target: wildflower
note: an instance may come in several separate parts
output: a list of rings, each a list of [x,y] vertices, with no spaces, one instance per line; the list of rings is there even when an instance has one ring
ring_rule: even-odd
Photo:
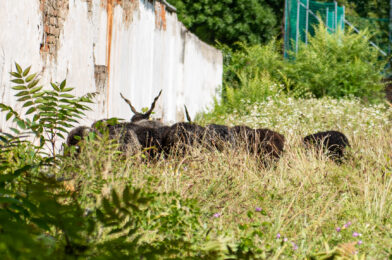
[[[221,213],[216,213],[212,216],[215,218],[219,218],[221,215]]]
[[[281,237],[280,233],[278,233],[276,237],[278,239],[282,238]]]
[[[345,224],[344,224],[343,228],[345,229],[349,227],[349,225],[350,227],[352,223],[350,221],[348,222]]]
[[[353,237],[357,237],[361,235],[360,234],[356,232],[355,231],[352,235]]]
[[[283,240],[285,242],[289,241],[287,240],[289,239],[285,237]]]
[[[341,230],[340,226],[339,228],[338,226],[336,229],[337,232],[340,232]]]
[[[358,245],[362,245],[363,243],[362,239],[361,241],[360,239],[357,243]]]
[[[293,250],[297,250],[298,248],[298,246],[293,242],[291,242],[292,246],[293,246]]]
[[[261,212],[263,210],[259,207],[256,207],[255,210],[257,212]]]

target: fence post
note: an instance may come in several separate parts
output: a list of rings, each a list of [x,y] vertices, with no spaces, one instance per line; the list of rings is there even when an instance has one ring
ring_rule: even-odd
[[[392,0],[390,0],[390,10],[389,17],[390,15],[389,20],[389,42],[388,47],[389,45],[388,51],[388,55],[391,55],[391,51],[392,35]]]
[[[300,8],[300,0],[297,0],[297,17],[296,32],[296,53],[298,52],[298,48],[299,34],[299,24]]]
[[[338,20],[338,4],[336,0],[334,1],[335,7],[335,15],[334,13],[335,17],[334,16],[335,20],[334,23],[334,28],[335,32],[337,32],[337,28],[338,24],[337,26]]]
[[[288,35],[291,35],[287,33],[288,28],[287,23],[288,25],[288,11],[289,13],[288,5],[288,0],[285,0],[284,17],[284,34],[283,36],[284,42],[283,46],[284,50],[284,58],[287,58],[287,49],[288,49],[290,44],[286,44],[290,42],[288,41],[291,39],[287,39]]]
[[[309,18],[309,0],[307,0],[306,11],[306,29],[305,42],[307,45],[308,41],[308,34]]]
[[[326,10],[326,19],[325,23],[326,25],[327,31],[328,33],[329,26],[328,22],[329,18],[328,20],[329,12],[329,7],[327,7]]]

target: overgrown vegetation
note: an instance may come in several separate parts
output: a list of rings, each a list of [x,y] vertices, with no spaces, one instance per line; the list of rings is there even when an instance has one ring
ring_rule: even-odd
[[[278,34],[280,21],[275,14],[273,7],[277,8],[276,3],[270,8],[270,4],[263,0],[240,0],[234,1],[230,0],[218,1],[209,0],[205,1],[181,0],[171,0],[170,2],[176,6],[179,18],[184,24],[188,28],[206,42],[212,44],[219,42],[230,45],[238,41],[247,42],[253,44],[263,43],[267,42]]]
[[[287,61],[282,59],[279,42],[273,41],[264,46],[239,44],[235,52],[226,47],[225,81],[222,102],[216,103],[213,111],[200,116],[196,121],[201,124],[216,123],[228,125],[245,125],[256,128],[269,128],[285,135],[286,141],[284,156],[271,167],[262,166],[244,150],[226,149],[222,152],[199,149],[190,150],[185,156],[147,160],[142,152],[126,158],[118,150],[117,144],[103,135],[96,136],[93,132],[86,137],[77,157],[59,154],[58,149],[70,126],[77,125],[95,94],[78,97],[71,95],[72,88],[66,88],[66,82],[54,83],[46,91],[39,83],[37,76],[17,65],[12,80],[16,94],[24,109],[21,114],[8,105],[0,104],[0,108],[14,124],[12,135],[0,132],[0,255],[5,259],[66,259],[70,258],[91,259],[135,258],[146,259],[186,258],[193,259],[276,259],[306,258],[312,259],[369,258],[392,258],[391,218],[392,202],[392,149],[392,109],[380,102],[381,78],[380,73],[384,64],[378,60],[376,51],[367,45],[367,33],[357,35],[351,33],[330,35],[320,26],[315,36],[310,38],[308,47],[301,46],[295,60]],[[305,135],[329,129],[341,131],[347,135],[351,143],[346,162],[338,165],[322,154],[305,150],[301,140]]]
[[[224,47],[226,55],[226,64],[224,72],[223,101],[215,106],[214,111],[221,113],[228,112],[241,108],[244,100],[249,103],[265,100],[279,93],[283,95],[299,98],[314,97],[320,98],[326,96],[340,98],[354,96],[367,101],[376,102],[382,100],[384,86],[381,82],[385,62],[379,60],[377,51],[366,42],[370,35],[365,31],[358,34],[351,32],[339,32],[335,34],[329,34],[323,26],[319,26],[316,31],[315,36],[309,36],[309,45],[301,44],[297,54],[292,54],[292,60],[284,60],[281,51],[281,46],[279,42],[273,41],[266,45],[247,45],[239,43],[239,50],[233,52],[229,47]]]

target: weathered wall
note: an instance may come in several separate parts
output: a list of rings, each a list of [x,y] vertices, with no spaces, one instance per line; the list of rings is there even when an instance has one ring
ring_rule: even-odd
[[[0,0],[0,102],[15,106],[14,92],[11,88],[9,71],[14,68],[13,63],[18,62],[23,68],[32,65],[32,71],[41,71],[42,84],[47,85],[50,81],[59,82],[66,78],[69,86],[75,87],[74,95],[82,95],[88,92],[100,92],[92,111],[87,114],[87,124],[97,119],[115,116],[128,119],[132,116],[128,106],[121,98],[119,92],[129,98],[137,109],[148,106],[161,88],[163,92],[157,105],[155,117],[160,118],[167,122],[184,120],[183,105],[186,104],[192,116],[212,103],[213,97],[222,80],[222,56],[219,51],[205,44],[192,34],[178,21],[175,13],[168,12],[165,5],[158,1],[134,0]],[[0,115],[0,128],[6,129],[10,124],[5,121],[4,115]]]

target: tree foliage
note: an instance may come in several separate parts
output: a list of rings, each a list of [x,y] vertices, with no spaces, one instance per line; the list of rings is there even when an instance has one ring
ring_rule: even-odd
[[[266,42],[276,36],[280,22],[273,10],[265,0],[224,0],[220,1],[208,0],[171,0],[170,2],[176,6],[179,17],[186,27],[199,36],[200,38],[208,43],[213,44],[217,41],[230,45],[238,41],[254,44]]]

